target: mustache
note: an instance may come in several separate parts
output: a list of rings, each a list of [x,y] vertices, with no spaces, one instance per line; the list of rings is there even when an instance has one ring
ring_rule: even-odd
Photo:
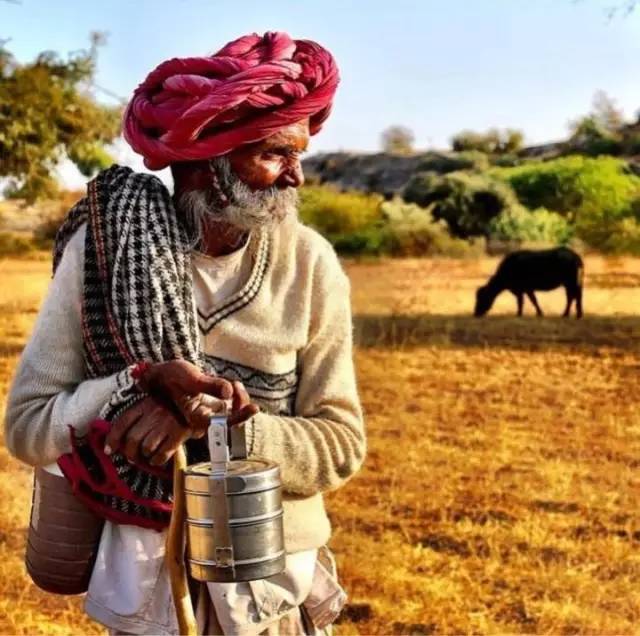
[[[273,186],[265,190],[255,191],[245,184],[232,172],[228,159],[221,157],[211,161],[216,182],[211,188],[181,192],[176,199],[177,206],[185,219],[196,240],[201,238],[206,225],[213,222],[223,222],[244,231],[250,231],[262,228],[270,228],[278,224],[288,217],[297,217],[298,194],[296,188],[279,189]],[[220,190],[224,196],[220,197]]]

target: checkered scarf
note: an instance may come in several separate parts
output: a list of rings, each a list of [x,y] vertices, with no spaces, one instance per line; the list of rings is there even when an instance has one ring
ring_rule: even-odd
[[[85,246],[82,329],[87,377],[94,378],[117,374],[118,388],[86,434],[81,436],[71,427],[72,452],[60,458],[59,464],[78,496],[97,513],[109,520],[159,529],[167,525],[170,519],[172,486],[170,466],[162,469],[132,464],[121,454],[105,455],[102,449],[112,420],[145,396],[135,388],[131,373],[132,365],[141,361],[153,362],[181,358],[203,367],[203,357],[200,352],[190,267],[190,239],[176,212],[169,192],[157,177],[133,172],[130,168],[114,166],[99,174],[88,186],[87,196],[74,206],[56,236],[54,255],[54,272],[71,237],[82,224],[87,223]],[[208,459],[202,443],[191,442],[187,448],[190,462]]]

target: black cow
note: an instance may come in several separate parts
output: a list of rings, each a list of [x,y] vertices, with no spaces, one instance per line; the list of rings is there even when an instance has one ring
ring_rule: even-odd
[[[551,290],[561,286],[566,287],[567,303],[563,316],[569,316],[571,305],[575,299],[577,319],[582,317],[582,296],[584,267],[581,257],[570,249],[563,247],[544,250],[521,250],[510,253],[502,260],[495,273],[485,285],[477,290],[474,316],[483,316],[489,311],[497,296],[506,289],[516,296],[518,308],[518,316],[522,315],[524,296],[526,294],[534,306],[539,317],[543,315],[534,293],[535,290]]]

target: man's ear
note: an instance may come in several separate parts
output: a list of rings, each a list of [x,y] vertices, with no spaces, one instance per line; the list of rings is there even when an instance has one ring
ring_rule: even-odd
[[[174,193],[184,190],[205,190],[209,185],[210,178],[208,165],[207,161],[191,161],[189,162],[176,162],[170,165],[172,175],[174,183]]]

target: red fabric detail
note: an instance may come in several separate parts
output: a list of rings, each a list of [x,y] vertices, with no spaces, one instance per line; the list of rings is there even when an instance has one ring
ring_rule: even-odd
[[[72,451],[58,458],[58,465],[71,485],[73,493],[92,510],[102,517],[118,523],[127,523],[149,528],[160,529],[167,527],[169,521],[157,521],[115,510],[95,498],[90,493],[117,496],[156,512],[170,514],[172,509],[172,504],[137,496],[120,478],[110,457],[104,453],[104,448],[106,436],[111,427],[110,423],[100,418],[90,422],[88,433],[84,436],[77,436],[74,428],[69,425]],[[154,467],[147,464],[136,464],[140,470],[170,480],[172,476],[172,469],[170,465],[166,468]],[[104,480],[98,481],[89,473],[85,462],[89,453],[93,460],[92,465],[98,464],[104,476]]]
[[[91,212],[90,219],[92,226],[96,250],[96,255],[104,297],[109,299],[111,291],[109,287],[111,282],[111,273],[108,268],[105,252],[105,247],[102,235],[102,229],[99,220],[100,216],[97,189],[97,179],[93,179],[88,185],[89,203]],[[121,334],[111,310],[111,306],[107,303],[106,308],[106,317],[107,324],[115,345],[127,364],[133,364],[134,360],[126,344],[122,338]]]
[[[150,362],[144,361],[138,363],[132,368],[131,375],[134,380],[139,381],[151,366]]]
[[[281,32],[266,32],[263,37],[255,33],[231,42],[211,57],[174,58],[160,64],[137,88],[125,111],[123,125],[124,137],[136,152],[143,156],[145,165],[151,169],[161,169],[176,161],[202,160],[225,154],[240,145],[261,140],[291,124],[309,118],[311,135],[316,134],[328,116],[339,79],[338,70],[333,56],[317,43],[307,40],[292,40],[288,34]]]

